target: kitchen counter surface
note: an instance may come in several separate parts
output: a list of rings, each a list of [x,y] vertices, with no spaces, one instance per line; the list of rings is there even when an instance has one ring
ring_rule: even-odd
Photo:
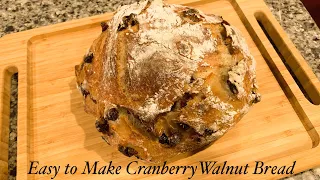
[[[0,38],[6,34],[17,32],[39,27],[62,22],[114,11],[121,5],[134,2],[137,0],[60,0],[56,1],[52,0],[0,0]],[[320,79],[320,30],[312,19],[300,0],[264,0],[267,4],[292,41],[311,67],[316,76]],[[12,77],[11,111],[10,120],[9,153],[10,157],[9,162],[9,179],[15,179],[16,151],[16,125],[17,81],[17,74]],[[316,168],[285,179],[296,180],[320,180],[320,168]]]

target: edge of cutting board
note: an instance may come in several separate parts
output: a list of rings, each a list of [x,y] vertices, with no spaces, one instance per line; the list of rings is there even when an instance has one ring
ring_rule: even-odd
[[[77,27],[81,27],[96,23],[96,25],[112,15],[112,13],[106,13],[106,14],[80,19],[58,24],[43,27],[17,33],[6,35],[0,39],[0,54],[2,55],[0,58],[0,88],[1,95],[0,102],[0,108],[1,112],[0,117],[0,133],[1,137],[0,146],[0,179],[5,179],[8,175],[8,147],[9,129],[10,99],[10,81],[12,74],[19,72],[18,79],[18,100],[17,107],[18,111],[17,118],[18,123],[17,130],[18,139],[17,152],[17,165],[19,162],[19,166],[27,166],[28,160],[27,158],[29,153],[29,141],[28,137],[29,135],[27,130],[29,126],[28,121],[30,115],[28,110],[30,106],[30,93],[27,87],[31,78],[27,77],[32,73],[27,71],[29,65],[27,49],[33,41],[37,39],[43,34],[57,33],[66,29],[71,29]],[[19,169],[17,167],[17,179],[27,179],[27,172],[18,173]],[[19,175],[24,174],[26,175]]]
[[[316,103],[320,103],[320,82],[314,74],[311,69],[273,16],[268,8],[262,0],[258,0],[255,4],[248,0],[228,0],[232,3],[244,24],[248,25],[246,27],[262,54],[276,73],[276,77],[286,93],[286,94],[300,116],[303,124],[310,136],[313,142],[313,148],[319,144],[320,120],[320,116],[316,112],[320,112],[319,106],[310,103],[304,96],[299,87],[284,65],[257,22],[257,18],[264,23],[266,29],[269,29],[269,34],[275,42],[276,46],[286,55],[286,59],[289,63],[294,72],[311,98]],[[29,125],[27,120],[29,116],[28,112],[29,102],[27,96],[29,92],[27,87],[28,79],[28,58],[27,49],[29,45],[43,34],[57,33],[62,30],[69,29],[76,27],[87,26],[91,24],[96,24],[113,15],[111,13],[105,14],[67,22],[13,34],[7,35],[0,39],[0,54],[2,54],[0,64],[0,76],[1,92],[0,107],[1,111],[0,120],[0,130],[1,140],[0,145],[1,149],[0,158],[0,179],[7,176],[8,172],[7,168],[8,164],[8,137],[9,115],[10,111],[8,108],[9,103],[10,87],[9,83],[12,74],[19,71],[18,104],[18,145],[17,160],[20,166],[27,166],[28,142],[28,135],[26,131]],[[282,158],[284,161],[296,157],[306,157],[310,161],[302,161],[308,164],[300,167],[299,171],[305,168],[309,168],[315,165],[319,165],[320,159],[316,159],[312,153],[318,153],[320,158],[320,147],[305,151],[293,156]],[[210,0],[197,1],[191,0],[172,0],[168,3],[182,4],[190,6],[205,2],[212,1]],[[248,5],[252,11],[247,11],[243,12],[241,9]],[[26,176],[20,175],[25,173],[18,173],[17,179],[26,179]],[[281,38],[275,38],[281,35]]]

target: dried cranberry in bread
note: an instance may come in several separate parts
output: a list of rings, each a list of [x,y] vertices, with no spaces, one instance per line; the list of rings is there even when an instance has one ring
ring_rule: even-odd
[[[97,130],[101,132],[104,140],[111,145],[117,147],[119,151],[128,156],[135,156],[146,161],[158,163],[168,160],[179,155],[189,155],[203,148],[220,137],[239,121],[243,115],[247,113],[251,105],[260,101],[260,96],[257,92],[255,69],[255,61],[249,51],[244,39],[238,30],[218,16],[205,14],[198,10],[183,6],[165,4],[161,1],[157,0],[152,2],[147,1],[121,7],[110,21],[102,23],[102,34],[96,39],[81,63],[75,67],[78,87],[84,98],[85,111],[95,116]]]

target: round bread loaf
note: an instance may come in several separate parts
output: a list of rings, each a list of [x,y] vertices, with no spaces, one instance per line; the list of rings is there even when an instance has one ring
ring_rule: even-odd
[[[205,14],[198,10],[183,6],[165,4],[159,0],[147,1],[121,7],[110,21],[102,23],[102,33],[94,42],[81,63],[75,67],[78,90],[83,94],[85,111],[95,116],[97,129],[107,143],[118,148],[120,152],[128,156],[135,156],[146,161],[158,163],[169,160],[175,157],[184,157],[202,149],[219,138],[240,120],[248,111],[251,105],[260,101],[260,96],[257,92],[255,69],[255,61],[249,51],[245,41],[238,30],[218,16]]]

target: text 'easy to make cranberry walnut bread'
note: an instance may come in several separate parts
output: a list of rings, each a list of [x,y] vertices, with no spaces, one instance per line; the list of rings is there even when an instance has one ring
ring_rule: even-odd
[[[159,163],[180,155],[188,156],[216,140],[225,133],[247,113],[251,105],[260,101],[260,96],[257,92],[255,69],[255,61],[249,51],[245,41],[238,30],[218,16],[205,14],[200,11],[185,6],[165,4],[159,0],[142,2],[124,6],[119,9],[111,20],[102,23],[102,33],[94,42],[81,63],[75,67],[78,90],[83,94],[85,111],[96,117],[96,127],[102,134],[103,139],[109,144],[118,148],[120,152],[128,156],[135,156],[146,161]]]

